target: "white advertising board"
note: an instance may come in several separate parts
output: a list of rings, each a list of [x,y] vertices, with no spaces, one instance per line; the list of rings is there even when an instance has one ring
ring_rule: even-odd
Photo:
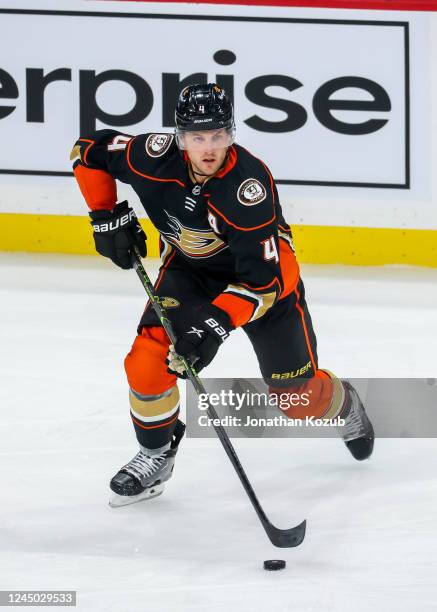
[[[171,130],[176,95],[186,82],[215,80],[223,85],[234,97],[238,141],[267,162],[279,186],[283,204],[300,223],[400,227],[434,227],[437,216],[432,210],[431,141],[431,78],[430,15],[423,13],[262,8],[106,2],[42,2],[39,9],[23,0],[17,9],[0,8],[2,31],[0,42],[0,131],[3,141],[14,145],[0,148],[0,169],[4,197],[0,197],[0,211],[84,214],[77,206],[77,193],[63,177],[70,176],[69,151],[76,138],[96,128],[113,127],[127,133]]]
[[[409,35],[407,22],[270,17],[167,15],[64,15],[62,11],[43,14],[2,14],[0,124],[4,139],[11,142],[19,132],[27,146],[3,149],[0,153],[0,169],[60,172],[68,170],[67,151],[76,134],[112,124],[128,132],[171,130],[173,106],[182,81],[193,74],[192,80],[216,80],[233,90],[240,139],[268,159],[277,180],[285,184],[336,184],[356,186],[408,187],[410,182]],[[43,34],[38,45],[28,44],[16,49],[15,40],[31,40],[35,28]],[[220,29],[219,46],[211,33],[211,27]]]

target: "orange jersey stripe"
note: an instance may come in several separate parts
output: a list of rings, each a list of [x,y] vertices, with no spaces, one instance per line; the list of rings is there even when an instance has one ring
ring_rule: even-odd
[[[279,250],[281,274],[283,283],[283,290],[281,294],[281,298],[288,296],[295,290],[299,281],[300,273],[299,266],[295,254],[286,240],[279,238],[279,244],[280,248]]]
[[[211,203],[209,199],[207,203],[209,207],[210,207],[231,226],[239,230],[246,231],[252,231],[266,226],[273,222],[276,218],[276,213],[273,214],[273,217],[266,222],[257,226],[246,228],[239,226],[235,224],[231,221],[222,213],[218,209],[214,207],[212,203]]]
[[[86,165],[87,163],[87,155],[90,149],[93,145],[96,142],[93,140],[82,138],[79,139],[79,140],[84,142],[88,142],[89,144],[86,148],[83,157],[83,161]]]
[[[157,290],[162,280],[164,274],[172,260],[175,256],[177,252],[173,251],[168,258],[163,267],[156,282],[154,289]]]
[[[280,283],[277,277],[275,276],[273,280],[268,284],[264,286],[258,287],[260,286],[252,286],[246,283],[244,283],[240,282],[239,284],[250,289],[254,291],[257,291],[267,289],[271,287],[276,283],[278,284],[280,289]]]
[[[145,174],[134,168],[130,160],[130,151],[131,145],[135,138],[132,138],[129,142],[127,149],[126,157],[128,165],[131,170],[138,175],[153,181],[164,182],[174,182],[178,183],[181,187],[185,188],[186,187],[184,183],[177,179],[164,179],[150,176]]]
[[[312,352],[311,345],[309,339],[308,332],[304,316],[303,308],[299,305],[300,294],[296,286],[295,292],[296,294],[296,307],[300,314],[304,331],[307,346],[314,372],[318,371],[317,369],[313,353]]]

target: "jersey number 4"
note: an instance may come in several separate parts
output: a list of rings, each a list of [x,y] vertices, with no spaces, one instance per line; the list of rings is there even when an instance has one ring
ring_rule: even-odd
[[[279,263],[279,257],[278,252],[274,238],[273,234],[269,239],[260,242],[263,246],[264,258],[265,261],[275,261],[275,263]]]
[[[129,142],[133,138],[130,136],[122,135],[119,135],[115,136],[111,143],[109,143],[107,147],[109,152],[110,151],[117,151],[124,150]]]

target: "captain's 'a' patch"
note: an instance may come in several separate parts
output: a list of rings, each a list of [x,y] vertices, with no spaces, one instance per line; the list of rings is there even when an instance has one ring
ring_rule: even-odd
[[[173,138],[173,134],[150,134],[147,139],[145,146],[147,154],[151,157],[156,158],[164,155],[169,148],[172,142]]]
[[[239,187],[237,193],[238,201],[242,204],[246,206],[250,206],[258,204],[263,201],[266,197],[266,190],[262,183],[256,179],[250,178],[244,181]]]

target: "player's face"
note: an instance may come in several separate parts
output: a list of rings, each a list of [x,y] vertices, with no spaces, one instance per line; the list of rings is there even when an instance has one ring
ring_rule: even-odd
[[[189,132],[184,135],[184,146],[194,171],[198,170],[201,174],[208,175],[212,175],[216,173],[223,163],[228,147],[232,142],[230,138],[229,133],[226,129],[221,129],[217,130],[213,130],[193,132]]]

